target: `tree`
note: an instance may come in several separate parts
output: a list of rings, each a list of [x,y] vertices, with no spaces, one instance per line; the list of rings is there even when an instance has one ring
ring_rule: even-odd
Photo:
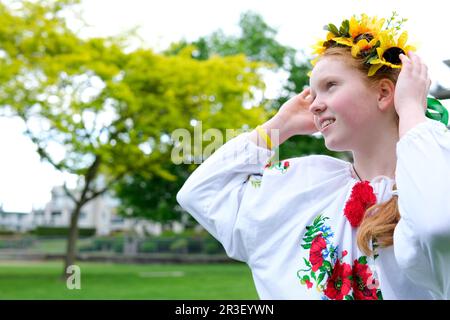
[[[245,119],[252,124],[264,119],[264,110],[260,105],[250,109],[242,109],[241,105],[251,97],[253,88],[262,86],[261,82],[255,70],[258,65],[240,56],[212,59],[201,61],[190,59],[190,48],[186,48],[177,55],[168,57],[141,49],[126,54],[124,41],[119,38],[82,39],[67,27],[63,13],[73,8],[78,1],[26,1],[13,8],[0,3],[0,17],[4,23],[0,29],[0,43],[2,50],[1,66],[7,71],[1,79],[0,102],[4,113],[22,118],[27,128],[25,133],[33,142],[42,160],[50,163],[58,170],[78,176],[78,192],[72,192],[64,185],[65,192],[73,201],[64,271],[65,278],[67,267],[75,263],[79,213],[85,204],[111,189],[126,176],[138,175],[158,177],[171,181],[176,177],[162,165],[170,159],[170,142],[162,139],[175,129],[188,127],[193,114],[207,126],[213,127],[222,122],[230,126]],[[219,108],[227,112],[211,115],[210,110]]]
[[[141,218],[161,223],[164,229],[170,228],[170,223],[181,220],[176,200],[174,196],[181,188],[184,181],[188,178],[189,173],[184,166],[174,164],[170,161],[165,163],[165,168],[178,178],[174,181],[169,181],[161,177],[155,176],[146,177],[142,175],[137,174],[124,180],[116,186],[116,195],[121,201],[119,209],[119,214],[125,217]],[[187,217],[189,225],[195,223],[188,214]]]

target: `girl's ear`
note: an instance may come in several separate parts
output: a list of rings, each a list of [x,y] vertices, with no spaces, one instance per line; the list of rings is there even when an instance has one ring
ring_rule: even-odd
[[[387,79],[382,79],[379,83],[377,89],[378,87],[378,107],[383,111],[387,110],[390,107],[394,105],[395,87],[394,83],[391,80]]]

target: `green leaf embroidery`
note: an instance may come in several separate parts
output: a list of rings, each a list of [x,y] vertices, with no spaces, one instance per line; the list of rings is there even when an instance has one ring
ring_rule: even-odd
[[[315,228],[320,229],[324,224],[325,223],[321,222],[316,225],[315,224]]]
[[[332,266],[330,262],[328,261],[324,261],[323,263],[323,267],[328,271],[331,271],[332,270]]]
[[[367,264],[367,257],[365,256],[361,256],[358,260],[359,263],[362,264]]]
[[[309,261],[305,258],[303,258],[306,265],[306,266],[311,267],[311,265]]]
[[[311,244],[303,244],[301,245],[303,249],[310,249],[311,248]]]
[[[309,243],[313,241],[312,240],[316,237],[305,237],[303,238],[304,242],[305,242]]]
[[[305,235],[306,236],[311,236],[318,232],[320,229],[318,228],[312,228],[306,232]]]
[[[345,300],[354,300],[354,298],[350,295],[346,295],[345,298]]]
[[[318,280],[316,278],[315,272],[311,272],[311,276],[314,280]]]
[[[327,273],[320,273],[318,278],[317,283],[320,284],[324,278],[326,274]]]
[[[259,188],[261,185],[261,181],[259,180],[250,180],[253,187],[255,188]]]
[[[383,300],[383,298],[381,290],[377,290],[377,294],[378,300]]]
[[[317,216],[314,220],[313,223],[313,225],[314,225],[320,222],[320,221],[322,217],[322,215]]]

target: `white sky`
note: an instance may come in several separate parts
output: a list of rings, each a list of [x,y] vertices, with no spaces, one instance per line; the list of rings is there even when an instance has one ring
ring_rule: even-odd
[[[362,12],[388,18],[395,9],[402,17],[410,19],[404,26],[410,35],[410,40],[418,44],[418,54],[424,58],[429,67],[434,86],[437,82],[450,88],[450,68],[446,68],[441,61],[450,58],[450,44],[448,40],[448,33],[450,29],[449,16],[444,0],[412,1],[402,0],[318,0],[311,1],[277,0],[230,0],[226,1],[210,0],[162,0],[158,1],[146,0],[83,0],[83,17],[91,26],[80,33],[86,36],[104,36],[113,35],[136,26],[141,26],[139,33],[147,46],[159,50],[164,49],[171,42],[182,38],[193,40],[221,28],[228,34],[236,34],[239,30],[237,25],[241,13],[248,10],[260,13],[268,24],[278,30],[278,40],[282,43],[309,52],[309,46],[325,35],[322,26],[328,23],[340,24],[343,19]],[[61,175],[53,170],[50,165],[40,163],[33,146],[22,134],[23,128],[20,121],[0,118],[0,150],[4,151],[0,159],[0,202],[5,210],[27,212],[31,210],[32,206],[41,207],[49,200],[52,186],[62,183],[63,179]],[[276,90],[278,80],[270,79],[270,86]]]

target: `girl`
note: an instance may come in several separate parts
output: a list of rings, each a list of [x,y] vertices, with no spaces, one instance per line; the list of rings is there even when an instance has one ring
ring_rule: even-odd
[[[227,142],[193,172],[177,195],[177,201],[222,244],[230,257],[247,263],[251,269],[260,299],[450,299],[450,206],[447,199],[450,188],[450,132],[442,122],[427,118],[427,94],[430,84],[426,65],[406,44],[406,33],[397,36],[398,28],[382,29],[385,21],[363,15],[361,19],[344,20],[340,29],[330,25],[327,40],[320,43],[316,51],[319,56],[310,75],[310,87],[284,104],[273,118],[250,132],[243,133]],[[293,135],[312,134],[318,130],[323,134],[327,149],[338,151],[352,151],[354,163],[323,155],[311,155],[272,163],[273,149]]]

